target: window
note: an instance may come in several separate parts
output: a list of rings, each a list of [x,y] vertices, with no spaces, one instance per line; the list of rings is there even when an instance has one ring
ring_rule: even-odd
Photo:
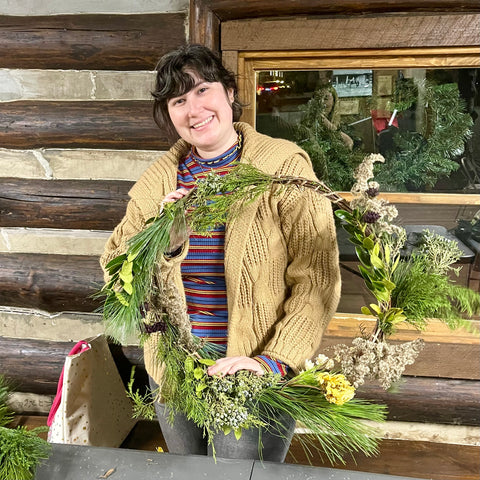
[[[387,161],[376,173],[376,180],[381,179],[382,196],[397,206],[401,223],[412,229],[412,239],[424,228],[432,227],[453,237],[460,220],[471,220],[480,208],[480,101],[479,92],[480,70],[480,48],[462,48],[377,50],[260,52],[238,52],[239,93],[246,102],[243,119],[264,133],[293,140],[309,152],[320,176],[348,199],[354,166],[368,153],[381,152]],[[356,272],[355,254],[338,229],[342,268],[342,296],[338,311],[350,314],[358,313],[361,306],[369,302],[368,294]],[[475,253],[465,246],[465,256],[459,282],[468,286]]]

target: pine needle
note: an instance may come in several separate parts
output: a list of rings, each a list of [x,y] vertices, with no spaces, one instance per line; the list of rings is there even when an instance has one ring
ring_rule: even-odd
[[[8,406],[7,402],[9,391],[8,385],[4,377],[0,374],[0,480],[32,480],[34,476],[36,467],[44,460],[47,459],[50,453],[50,445],[44,440],[37,435],[49,429],[46,427],[40,427],[32,430],[28,430],[24,427],[17,427],[16,429],[6,428],[6,426],[11,420],[13,415]]]

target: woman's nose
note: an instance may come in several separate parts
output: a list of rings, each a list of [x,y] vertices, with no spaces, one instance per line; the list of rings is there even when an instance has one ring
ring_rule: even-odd
[[[193,98],[189,100],[188,105],[188,113],[190,117],[192,117],[198,114],[202,109],[202,105],[201,100]]]

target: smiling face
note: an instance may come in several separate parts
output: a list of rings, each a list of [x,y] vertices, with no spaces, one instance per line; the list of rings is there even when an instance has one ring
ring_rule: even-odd
[[[207,82],[190,72],[195,81],[194,87],[183,95],[169,99],[167,104],[169,116],[179,136],[192,145],[196,147],[197,153],[203,158],[212,158],[221,154],[234,144],[237,138],[233,125],[233,118],[232,103],[234,99],[233,89],[226,91],[221,82]]]

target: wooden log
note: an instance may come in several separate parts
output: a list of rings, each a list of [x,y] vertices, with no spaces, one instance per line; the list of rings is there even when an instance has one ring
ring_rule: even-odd
[[[100,301],[91,297],[103,287],[103,274],[97,257],[68,255],[7,254],[0,254],[0,263],[2,271],[2,279],[0,287],[0,305],[39,309],[51,312],[74,311],[91,312],[100,306]]]
[[[480,5],[474,0],[465,0],[458,2],[451,0],[366,0],[358,2],[351,0],[294,0],[287,2],[275,2],[271,0],[264,1],[260,0],[246,0],[239,2],[232,0],[193,0],[193,4],[199,4],[205,10],[214,14],[222,21],[244,18],[253,18],[273,16],[311,15],[334,14],[351,14],[409,12],[468,12],[480,11]]]
[[[134,182],[127,181],[85,180],[49,180],[0,177],[0,226],[19,227],[101,229],[112,229],[124,215],[129,190]],[[458,218],[471,219],[478,209],[478,205],[466,205],[432,204],[426,203],[396,203],[402,224],[424,224],[444,226],[448,229],[455,228]],[[348,244],[340,229],[339,240]],[[353,252],[353,246],[349,249]]]
[[[73,347],[74,343],[0,337],[0,362],[2,366],[1,373],[11,380],[14,391],[50,395],[55,395],[57,388],[59,376],[64,364],[65,358]],[[132,346],[127,347],[111,344],[110,348],[120,374],[126,384],[130,376],[131,367],[136,366],[136,376],[146,382],[146,376],[143,364],[143,353],[138,347]]]
[[[0,104],[0,143],[3,148],[23,149],[38,148],[98,148],[164,150],[169,146],[165,137],[154,122],[152,114],[152,101],[67,101],[63,102],[53,101],[18,101]]]
[[[358,453],[346,458],[346,465],[336,464],[335,468],[365,472],[393,475],[403,479],[411,477],[440,480],[478,480],[480,467],[480,446],[436,442],[392,439],[383,439],[379,445],[379,454],[371,457]],[[331,468],[327,459],[315,454],[312,463],[309,462],[299,441],[299,436],[295,434],[285,463],[291,463]],[[365,474],[360,477],[354,477],[369,479],[371,475]],[[319,444],[313,447],[320,448]]]
[[[389,419],[393,420],[470,425],[480,425],[480,413],[478,407],[480,400],[479,381],[443,379],[439,378],[404,377],[404,382],[396,393],[389,393],[376,386],[363,386],[357,396],[388,405]],[[15,383],[17,391],[45,394],[55,394],[58,378],[66,356],[73,345],[68,342],[60,342],[0,337],[0,361],[4,375]],[[131,364],[141,366],[141,351],[135,347],[117,347],[112,351],[123,377],[129,376]]]
[[[186,42],[184,25],[186,17],[185,13],[163,13],[159,14],[102,15],[98,14],[36,16],[0,16],[0,68],[72,69],[153,70],[160,56]]]
[[[115,227],[124,215],[128,199],[128,192],[134,182],[120,181],[58,180],[50,180],[6,178],[0,180],[0,227],[17,227],[73,229],[111,230]]]

